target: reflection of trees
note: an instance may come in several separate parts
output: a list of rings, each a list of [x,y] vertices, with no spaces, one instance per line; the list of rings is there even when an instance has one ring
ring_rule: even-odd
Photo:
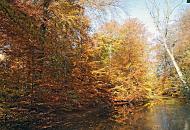
[[[183,104],[179,104],[179,102],[175,102],[175,100],[172,104],[171,101],[169,101],[170,103],[163,102],[163,103],[155,107],[153,107],[152,112],[145,116],[152,118],[149,120],[149,124],[152,126],[155,126],[155,129],[158,130],[158,129],[165,130],[177,130],[188,129],[189,125],[189,117],[188,106]]]

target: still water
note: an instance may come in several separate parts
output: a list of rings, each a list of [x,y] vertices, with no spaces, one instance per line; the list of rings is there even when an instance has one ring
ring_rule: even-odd
[[[120,108],[120,114],[122,115],[111,115],[104,118],[103,119],[104,115],[90,115],[85,118],[82,119],[77,117],[70,122],[68,122],[59,127],[55,128],[55,129],[76,130],[190,130],[190,104],[181,100],[170,98],[163,98],[158,101],[152,103],[143,108],[139,108],[139,110],[133,110],[132,109],[131,114],[125,114],[130,112],[126,112],[126,108]]]
[[[119,111],[109,114],[106,112],[98,112],[90,110],[89,112],[81,112],[73,113],[65,115],[60,113],[52,116],[50,120],[47,118],[49,121],[44,124],[42,123],[32,123],[34,124],[29,123],[28,125],[23,126],[23,124],[19,124],[13,129],[24,130],[36,129],[55,130],[190,130],[190,104],[182,100],[170,98],[160,98],[155,100],[143,107],[142,106],[138,108],[134,109],[128,109],[128,107],[119,107],[118,109]],[[6,130],[10,128],[10,130],[13,128],[9,127],[6,127]]]

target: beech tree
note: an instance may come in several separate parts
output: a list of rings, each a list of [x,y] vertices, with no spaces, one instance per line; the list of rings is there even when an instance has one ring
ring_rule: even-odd
[[[3,56],[0,67],[1,70],[0,77],[1,92],[3,96],[1,99],[3,103],[4,120],[8,114],[13,119],[17,118],[27,120],[31,117],[35,118],[35,114],[28,117],[34,110],[37,114],[42,108],[46,108],[45,113],[51,110],[59,109],[66,111],[70,111],[74,109],[81,109],[81,107],[94,106],[103,103],[108,105],[110,101],[109,96],[109,92],[104,91],[103,87],[107,85],[103,83],[106,82],[106,76],[104,82],[98,84],[99,79],[94,75],[92,74],[93,66],[90,60],[92,41],[88,34],[89,25],[89,21],[84,14],[84,9],[81,5],[68,1],[36,1],[40,3],[33,4],[29,1],[22,2],[18,1],[11,2],[4,0],[0,2],[0,18],[1,20],[0,27],[3,28],[0,32],[2,35],[0,36],[1,54]],[[17,108],[18,105],[21,108],[22,114],[13,111],[9,108]],[[98,85],[103,86],[102,88],[98,88]]]
[[[95,35],[95,51],[96,56],[99,56],[99,60],[102,65],[96,72],[103,73],[107,73],[113,87],[110,91],[112,92],[113,99],[117,102],[118,101],[122,101],[129,100],[132,102],[136,100],[141,100],[146,99],[148,94],[149,82],[147,68],[146,66],[148,62],[148,58],[146,52],[146,44],[145,31],[143,27],[136,19],[126,21],[123,25],[119,25],[113,21],[104,25],[103,26],[99,33]]]

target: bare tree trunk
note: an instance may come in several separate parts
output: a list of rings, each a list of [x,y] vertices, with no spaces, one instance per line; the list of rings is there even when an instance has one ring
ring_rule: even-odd
[[[154,21],[156,27],[161,36],[161,38],[160,40],[164,47],[172,62],[175,68],[179,78],[183,84],[185,88],[185,89],[189,90],[189,89],[186,82],[182,72],[176,61],[174,57],[174,55],[170,49],[169,45],[167,43],[168,36],[169,30],[169,25],[170,19],[175,10],[183,3],[183,0],[177,4],[172,7],[170,7],[169,2],[169,0],[164,0],[166,6],[161,11],[161,8],[157,0],[147,0],[147,7],[150,12],[150,14]],[[164,16],[161,16],[162,15]]]
[[[111,74],[112,70],[111,66],[112,68],[112,42],[109,43],[109,49],[108,47],[109,51],[108,49],[109,57],[109,74]]]
[[[173,64],[180,79],[185,86],[186,86],[186,82],[181,70],[176,61],[173,54],[171,52],[168,46],[165,37],[163,43],[165,50],[166,48],[166,51],[168,54]]]

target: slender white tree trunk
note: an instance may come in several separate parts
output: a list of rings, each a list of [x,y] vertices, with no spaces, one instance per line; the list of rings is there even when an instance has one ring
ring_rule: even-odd
[[[183,0],[176,4],[177,5],[169,6],[172,5],[170,0],[165,0],[164,3],[165,4],[164,9],[160,7],[160,5],[158,1],[156,0],[147,0],[147,7],[149,11],[151,16],[153,19],[157,29],[160,34],[161,38],[161,40],[160,40],[164,47],[172,62],[175,68],[179,78],[183,84],[184,88],[188,90],[189,92],[189,87],[188,89],[187,84],[183,74],[174,57],[174,55],[172,51],[168,45],[167,42],[169,30],[169,25],[170,19],[172,16],[175,10],[183,4]]]
[[[174,66],[181,81],[185,86],[186,84],[186,82],[182,72],[175,59],[173,54],[171,52],[167,44],[166,39],[164,39],[163,44],[166,50],[166,51],[168,54]]]
[[[111,69],[112,57],[112,43],[109,43],[109,72],[111,75]]]

